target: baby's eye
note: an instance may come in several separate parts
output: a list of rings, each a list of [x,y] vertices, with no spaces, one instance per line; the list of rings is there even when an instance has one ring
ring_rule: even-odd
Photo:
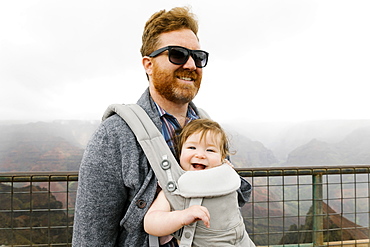
[[[215,152],[215,150],[213,149],[207,149],[208,152]]]
[[[187,149],[195,150],[196,148],[193,146],[188,146]]]

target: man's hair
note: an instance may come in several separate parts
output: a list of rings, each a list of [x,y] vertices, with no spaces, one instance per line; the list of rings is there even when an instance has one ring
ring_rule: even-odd
[[[198,22],[196,19],[195,15],[190,12],[189,8],[185,7],[176,7],[168,11],[162,10],[152,15],[150,19],[146,23],[143,34],[142,38],[142,42],[141,53],[143,57],[148,55],[154,51],[157,47],[159,42],[159,35],[163,33],[178,30],[185,29],[189,29],[193,31],[195,35],[197,35],[198,29]]]
[[[186,125],[184,127],[181,131],[176,140],[176,148],[178,160],[179,159],[181,152],[182,147],[185,142],[192,134],[199,133],[201,134],[201,140],[209,133],[213,134],[215,138],[218,138],[218,143],[220,144],[220,148],[222,160],[226,158],[230,154],[229,149],[229,141],[225,132],[218,123],[209,119],[198,119],[192,121]]]

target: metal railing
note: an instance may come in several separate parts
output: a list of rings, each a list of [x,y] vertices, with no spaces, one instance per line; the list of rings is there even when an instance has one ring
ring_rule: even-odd
[[[254,187],[251,200],[241,209],[248,233],[257,246],[370,246],[369,241],[370,230],[369,226],[370,218],[369,210],[370,198],[370,165],[361,166],[319,167],[293,167],[251,168],[237,169],[238,173],[251,183]],[[71,246],[71,237],[73,225],[74,204],[75,200],[78,178],[77,172],[65,173],[28,173],[0,174],[0,246]]]
[[[285,167],[245,169],[238,169],[239,174],[251,181],[254,187],[251,203],[247,204],[242,210],[248,232],[258,246],[272,246],[276,245],[287,246],[369,246],[369,237],[370,233],[369,222],[369,208],[370,196],[369,192],[370,166],[312,167]]]
[[[0,174],[0,246],[71,246],[72,230],[73,226],[74,204],[76,195],[78,176],[77,172],[65,173],[49,172],[51,173],[40,172],[35,173],[26,173]]]

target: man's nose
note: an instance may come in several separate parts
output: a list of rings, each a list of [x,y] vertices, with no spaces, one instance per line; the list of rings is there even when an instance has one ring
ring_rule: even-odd
[[[197,66],[196,68],[195,62],[192,56],[189,56],[189,57],[187,61],[183,66],[184,69],[192,70],[196,70]]]

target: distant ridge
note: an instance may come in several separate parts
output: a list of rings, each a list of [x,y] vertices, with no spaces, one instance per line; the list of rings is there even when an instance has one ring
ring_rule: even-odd
[[[93,132],[98,127],[96,123],[81,121],[72,121],[66,122],[57,121],[48,123],[43,122],[9,125],[2,125],[0,131],[0,172],[21,171],[77,171],[83,154],[84,147]]]
[[[248,167],[297,166],[361,164],[370,164],[370,124],[370,120],[330,120],[328,121],[313,121],[298,123],[230,123],[222,125],[229,135],[231,142],[231,151],[236,154],[231,155],[231,160],[237,168]],[[0,172],[11,171],[68,171],[78,169],[86,145],[101,121],[57,120],[59,121],[47,122],[23,123],[11,124],[11,121],[0,122]]]
[[[370,164],[370,126],[359,128],[353,131],[340,141],[334,143],[330,143],[314,139],[290,152],[287,160],[284,165],[290,166],[291,165],[320,165],[343,164]]]

